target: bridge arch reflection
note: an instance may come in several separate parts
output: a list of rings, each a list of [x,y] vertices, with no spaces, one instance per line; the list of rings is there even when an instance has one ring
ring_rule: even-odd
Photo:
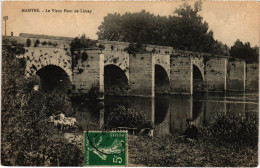
[[[192,69],[193,67],[192,73],[193,71],[192,79],[193,77],[193,91],[194,93],[203,91],[204,89],[204,80],[203,75],[200,70],[197,66],[193,64],[193,65]]]

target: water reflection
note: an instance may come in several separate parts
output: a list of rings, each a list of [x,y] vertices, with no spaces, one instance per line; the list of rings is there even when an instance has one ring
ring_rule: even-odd
[[[85,102],[73,101],[73,106],[76,112],[76,118],[80,126],[85,130],[96,130],[102,127],[106,120],[111,108],[118,104],[123,105],[126,107],[131,107],[141,111],[148,117],[150,117],[156,126],[156,130],[155,134],[160,135],[164,135],[176,132],[183,132],[186,128],[186,118],[194,118],[196,127],[202,127],[208,125],[214,115],[219,112],[226,113],[244,115],[251,113],[258,115],[258,93],[245,93],[229,92],[227,93],[210,93],[190,95],[167,95],[159,94],[154,97],[156,98],[138,97],[130,97],[108,96],[105,97],[104,101],[91,101]]]

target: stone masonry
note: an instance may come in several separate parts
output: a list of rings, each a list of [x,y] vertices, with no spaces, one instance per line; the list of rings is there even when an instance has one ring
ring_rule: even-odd
[[[27,38],[34,42],[39,39],[40,43],[38,47],[25,47],[26,52],[23,56],[26,60],[26,68],[25,75],[28,77],[36,74],[37,71],[46,66],[50,65],[54,65],[64,70],[67,74],[73,86],[73,92],[80,94],[86,94],[93,87],[97,87],[104,92],[104,67],[111,65],[118,67],[126,77],[129,88],[124,93],[124,95],[137,96],[155,96],[155,65],[161,66],[167,74],[169,81],[169,90],[166,89],[168,94],[193,94],[194,79],[193,67],[197,67],[205,91],[212,91],[217,92],[230,90],[235,91],[258,90],[258,65],[254,64],[250,64],[246,65],[244,60],[231,59],[228,57],[188,51],[175,50],[171,47],[148,45],[146,46],[147,54],[141,54],[129,55],[124,49],[130,44],[126,42],[120,42],[99,40],[98,43],[105,46],[104,50],[83,49],[72,54],[70,52],[70,43],[74,38],[40,35],[22,34],[18,37],[3,37],[4,40],[15,41],[26,44]]]

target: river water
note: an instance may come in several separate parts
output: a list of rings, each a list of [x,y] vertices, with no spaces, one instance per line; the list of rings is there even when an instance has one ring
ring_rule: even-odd
[[[157,94],[154,98],[142,97],[132,97],[110,96],[106,96],[103,101],[73,101],[73,107],[76,112],[76,118],[80,126],[85,130],[97,130],[102,127],[108,115],[111,108],[116,105],[123,105],[126,107],[131,107],[141,111],[154,122],[156,129],[156,134],[160,136],[166,135],[175,132],[182,132],[187,128],[186,119],[191,118],[195,119],[195,126],[200,127],[207,126],[209,123],[217,113],[228,113],[234,115],[246,115],[251,114],[258,115],[259,102],[258,97],[258,92],[252,92],[248,93],[242,92],[227,92],[225,93],[209,93],[189,95],[167,95]]]

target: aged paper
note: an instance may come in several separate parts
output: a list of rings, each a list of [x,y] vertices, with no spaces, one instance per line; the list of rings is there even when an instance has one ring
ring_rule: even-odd
[[[220,167],[233,166],[246,167],[258,165],[258,141],[259,83],[259,2],[253,1],[111,1],[98,2],[93,1],[2,1],[2,66],[1,147],[1,164],[5,166],[97,166],[186,167]]]

